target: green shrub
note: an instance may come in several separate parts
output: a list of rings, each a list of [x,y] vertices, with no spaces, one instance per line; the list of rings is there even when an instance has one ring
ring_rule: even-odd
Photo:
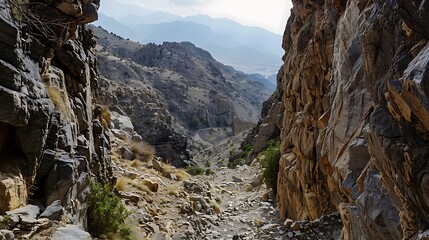
[[[238,165],[242,165],[244,163],[245,159],[243,158],[237,158],[229,162],[227,167],[231,169],[235,169]]]
[[[109,186],[90,181],[90,190],[88,198],[88,229],[92,236],[102,238],[114,234],[119,234],[125,239],[130,239],[131,230],[124,226],[124,222],[130,213],[121,201],[119,197],[113,195]]]
[[[262,174],[262,176],[263,180],[267,187],[271,188],[273,191],[275,195],[277,191],[277,178],[279,170],[280,151],[279,148],[280,143],[275,141],[271,141],[269,142],[268,143],[268,147],[263,151],[259,153],[258,158],[260,159],[260,163],[263,169]]]
[[[188,168],[187,166],[186,172],[193,176],[200,175],[201,175],[205,174],[206,170],[205,169],[198,166],[189,166]]]

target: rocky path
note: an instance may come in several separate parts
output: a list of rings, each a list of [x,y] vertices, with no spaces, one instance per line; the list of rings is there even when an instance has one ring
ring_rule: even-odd
[[[118,153],[114,169],[119,182],[126,179],[126,185],[118,192],[133,213],[127,224],[132,227],[133,239],[223,239],[227,240],[254,239],[339,239],[342,226],[339,216],[335,214],[323,217],[314,221],[295,222],[291,220],[284,221],[280,220],[274,197],[259,178],[261,169],[257,160],[250,165],[239,166],[235,169],[226,168],[230,151],[238,148],[239,141],[235,139],[230,139],[206,151],[203,157],[197,156],[200,166],[207,166],[207,161],[212,163],[210,169],[213,174],[193,176],[186,175],[183,170],[177,169],[156,160],[135,164],[137,162],[124,159],[119,153],[124,152],[122,148],[127,145],[118,140],[117,145],[113,150]],[[141,186],[144,181],[145,188]]]

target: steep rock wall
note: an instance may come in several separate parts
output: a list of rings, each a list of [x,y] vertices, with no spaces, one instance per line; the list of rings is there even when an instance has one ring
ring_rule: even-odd
[[[285,109],[283,121],[280,169],[278,181],[278,204],[283,218],[314,219],[328,212],[340,211],[344,224],[343,238],[348,239],[408,239],[429,228],[428,214],[429,208],[428,193],[429,181],[427,158],[428,153],[428,92],[427,88],[429,63],[428,27],[429,6],[428,1],[404,1],[338,0],[324,1],[296,0],[285,31],[283,46],[286,52],[283,81],[284,96],[283,101]]]
[[[0,47],[2,52],[0,56],[0,172],[0,214],[31,203],[40,205],[42,209],[57,200],[61,200],[61,205],[72,215],[70,221],[85,224],[86,206],[85,199],[87,194],[89,179],[91,173],[101,181],[111,181],[111,170],[107,164],[110,160],[109,148],[110,144],[98,118],[100,112],[93,103],[94,90],[97,85],[96,57],[90,49],[95,46],[95,40],[91,32],[85,29],[84,24],[96,20],[99,1],[27,1],[1,0],[0,5]]]

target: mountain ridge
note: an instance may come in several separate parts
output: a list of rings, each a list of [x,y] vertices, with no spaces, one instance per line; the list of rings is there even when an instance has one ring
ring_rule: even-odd
[[[130,11],[129,15],[122,13],[113,13],[107,10],[103,12],[102,7],[99,20],[95,25],[104,27],[106,29],[127,38],[144,43],[154,42],[159,44],[165,41],[173,41],[177,42],[186,41],[190,41],[202,48],[209,50],[218,60],[246,73],[259,73],[267,77],[276,73],[278,68],[281,64],[281,36],[259,27],[247,26],[238,23],[232,20],[224,18],[214,18],[204,15],[198,15],[183,17],[174,15],[164,12],[147,10],[143,11],[139,14],[133,14],[139,10]],[[109,3],[113,6],[119,3]],[[252,55],[248,56],[250,52]]]

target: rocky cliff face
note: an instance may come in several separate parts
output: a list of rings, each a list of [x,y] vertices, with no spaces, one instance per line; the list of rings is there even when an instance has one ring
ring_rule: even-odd
[[[278,182],[278,204],[283,218],[304,219],[314,219],[326,213],[338,210],[344,222],[343,239],[409,239],[429,228],[429,200],[428,131],[429,101],[428,97],[429,65],[429,1],[375,1],[369,0],[325,1],[296,0],[285,31],[283,46],[286,52],[283,69],[284,111],[280,167]]]
[[[111,171],[108,164],[110,160],[108,138],[105,134],[98,118],[100,111],[93,103],[94,90],[97,85],[96,59],[91,49],[95,46],[95,40],[91,32],[85,28],[84,24],[93,21],[97,18],[98,1],[26,1],[2,0],[0,6],[0,92],[0,214],[30,204],[38,205],[35,217],[48,206],[54,203],[62,207],[69,213],[69,222],[85,224],[86,199],[90,174],[105,182],[111,181]]]

